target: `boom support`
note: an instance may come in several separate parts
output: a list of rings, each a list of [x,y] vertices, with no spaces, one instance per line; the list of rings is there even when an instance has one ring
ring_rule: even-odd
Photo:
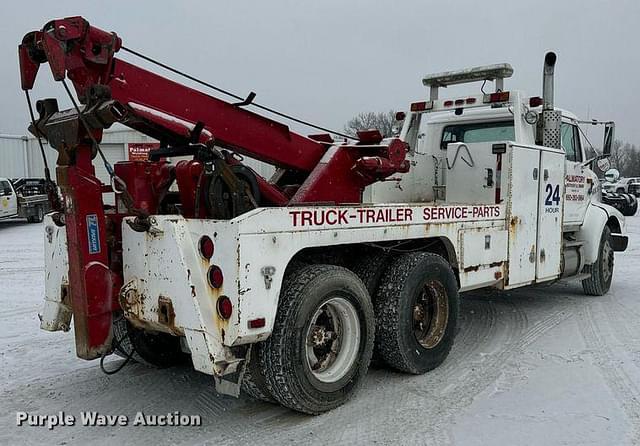
[[[27,91],[33,88],[40,64],[47,62],[56,81],[71,80],[81,107],[59,112],[56,100],[38,101],[39,117],[30,131],[45,138],[58,152],[57,180],[65,198],[64,221],[69,242],[69,294],[72,304],[78,356],[90,360],[110,350],[112,313],[120,309],[118,301],[122,274],[120,227],[125,216],[176,213],[192,218],[231,218],[255,206],[280,206],[307,203],[353,204],[361,202],[362,191],[368,185],[409,169],[405,156],[408,147],[398,139],[383,140],[378,131],[361,132],[359,143],[335,145],[329,135],[303,136],[290,131],[288,126],[243,108],[248,102],[231,104],[114,57],[123,47],[121,37],[91,26],[82,16],[50,21],[42,30],[28,33],[18,47],[22,89]],[[161,147],[150,161],[117,163],[112,181],[119,189],[103,185],[97,178],[91,161],[96,155],[103,131],[116,121],[159,140]],[[236,152],[276,166],[280,175],[271,183],[243,166],[230,152]],[[120,196],[115,209],[106,209],[101,198],[104,192],[116,192]],[[160,158],[190,154],[195,159],[171,165]],[[172,195],[168,187],[176,180],[179,192]],[[145,231],[143,220],[137,229]]]

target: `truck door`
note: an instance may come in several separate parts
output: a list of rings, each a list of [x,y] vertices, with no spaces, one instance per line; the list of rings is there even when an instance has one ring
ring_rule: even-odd
[[[561,272],[561,261],[563,214],[565,171],[565,156],[561,151],[551,150],[541,151],[540,166],[541,177],[539,185],[537,243],[536,280],[543,281],[557,278]]]
[[[506,171],[509,172],[508,223],[509,234],[508,259],[509,268],[506,284],[506,289],[533,283],[536,277],[537,241],[538,237],[537,230],[539,202],[539,185],[540,151],[536,149],[518,146],[514,144],[510,154],[510,160],[511,168]]]
[[[583,161],[579,132],[577,125],[567,120],[563,120],[561,127],[561,138],[562,146],[565,152],[566,160],[565,195],[564,220],[564,225],[578,225],[582,224],[592,192],[593,186],[588,179],[586,168],[582,165]]]
[[[8,217],[13,216],[17,214],[17,197],[10,183],[6,180],[0,180],[0,218]]]

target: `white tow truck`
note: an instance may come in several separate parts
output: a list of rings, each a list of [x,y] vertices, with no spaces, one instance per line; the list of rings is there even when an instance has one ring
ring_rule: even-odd
[[[122,223],[122,269],[124,279],[119,301],[124,313],[115,325],[116,351],[125,356],[137,355],[150,362],[165,364],[181,354],[187,354],[195,369],[214,376],[218,392],[238,395],[240,387],[256,398],[273,401],[295,410],[315,414],[334,408],[345,402],[363,380],[374,352],[388,366],[413,374],[425,373],[443,362],[452,347],[457,325],[460,292],[488,287],[506,290],[565,278],[582,281],[585,294],[602,295],[608,292],[613,276],[614,251],[624,251],[628,245],[622,214],[599,201],[600,185],[590,166],[597,161],[603,168],[613,140],[613,123],[606,123],[603,154],[589,160],[575,114],[553,107],[553,52],[545,56],[544,97],[530,97],[519,91],[503,89],[513,70],[507,63],[426,76],[422,82],[431,90],[429,99],[415,101],[405,115],[401,137],[409,146],[410,171],[366,188],[362,205],[298,205],[283,207],[259,207],[229,220],[186,219],[178,215],[153,215],[149,231],[134,231],[131,216]],[[42,317],[42,329],[68,329],[72,313],[65,292],[68,281],[66,230],[46,216],[46,257],[57,261],[47,262],[46,302]],[[439,89],[462,83],[494,81],[495,92],[439,99]],[[145,341],[142,332],[156,341]]]

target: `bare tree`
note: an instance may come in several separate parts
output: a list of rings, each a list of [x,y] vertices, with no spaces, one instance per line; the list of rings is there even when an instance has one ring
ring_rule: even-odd
[[[640,151],[635,144],[631,144],[627,142],[616,140],[613,145],[610,160],[613,167],[620,171],[621,176],[628,177],[640,176]]]
[[[358,130],[378,129],[384,138],[392,136],[396,133],[396,129],[399,128],[400,124],[395,117],[396,113],[391,110],[387,112],[366,112],[360,113],[348,121],[344,129],[346,133],[355,136]]]

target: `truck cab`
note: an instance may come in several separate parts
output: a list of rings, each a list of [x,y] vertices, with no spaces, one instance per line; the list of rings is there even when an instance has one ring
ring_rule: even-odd
[[[5,218],[9,218],[17,216],[18,212],[17,199],[17,195],[10,181],[6,178],[0,178],[0,219]]]
[[[597,162],[604,168],[612,140],[613,122],[605,122],[604,154],[598,155],[579,126],[585,122],[569,111],[553,106],[552,89],[550,98],[532,97],[521,91],[504,91],[504,78],[511,76],[513,70],[507,63],[426,76],[422,82],[431,88],[431,99],[413,102],[409,111],[398,115],[404,122],[400,136],[409,146],[410,171],[389,181],[373,184],[366,191],[365,200],[371,203],[400,202],[432,202],[446,205],[462,203],[492,206],[506,204],[510,215],[508,240],[509,262],[508,276],[502,285],[507,288],[570,276],[583,279],[598,256],[601,230],[607,226],[615,250],[624,250],[628,240],[623,234],[624,218],[616,209],[600,202],[600,182],[591,167]],[[462,83],[495,80],[496,92],[438,99],[438,88]]]

